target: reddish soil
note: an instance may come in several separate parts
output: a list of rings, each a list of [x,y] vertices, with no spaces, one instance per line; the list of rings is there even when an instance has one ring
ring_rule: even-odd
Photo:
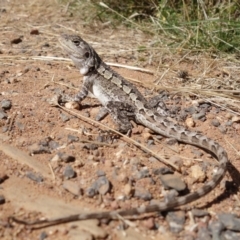
[[[0,195],[4,196],[6,202],[0,205],[0,239],[44,239],[42,234],[47,233],[49,239],[96,239],[100,238],[115,239],[172,239],[183,238],[190,232],[185,229],[182,233],[176,234],[171,233],[165,217],[154,214],[131,221],[101,221],[93,220],[63,224],[42,229],[32,230],[18,223],[7,224],[8,217],[12,216],[30,221],[42,218],[55,218],[83,212],[102,211],[133,207],[149,204],[149,201],[140,200],[129,195],[129,199],[122,201],[117,198],[127,191],[127,184],[134,171],[146,168],[150,171],[166,166],[135,146],[96,125],[74,116],[57,107],[52,107],[48,102],[60,91],[74,95],[82,81],[79,71],[69,61],[61,59],[67,57],[58,45],[57,36],[63,32],[71,32],[76,31],[89,41],[107,62],[117,62],[122,64],[143,66],[155,72],[166,71],[166,75],[154,75],[122,68],[114,68],[118,73],[133,81],[146,96],[146,87],[151,85],[157,76],[163,76],[163,90],[166,86],[178,89],[186,87],[187,83],[178,79],[176,72],[183,69],[189,71],[191,80],[198,79],[213,61],[207,54],[193,55],[184,61],[179,61],[183,56],[165,52],[149,62],[151,52],[141,55],[136,51],[129,51],[142,43],[146,45],[149,40],[145,35],[133,30],[108,28],[103,24],[93,22],[89,25],[80,17],[70,15],[64,6],[59,6],[53,1],[29,1],[19,0],[17,4],[13,1],[1,1],[0,6],[1,33],[0,42],[0,101],[11,100],[11,109],[5,110],[6,118],[0,119],[1,132],[0,137],[0,180]],[[222,126],[237,115],[228,110],[217,113],[214,105],[207,114],[206,121],[196,120],[193,130],[200,131],[220,143],[227,151],[231,164],[225,178],[217,188],[205,197],[183,208],[189,211],[192,207],[206,209],[210,214],[212,220],[219,212],[233,212],[239,215],[239,194],[237,190],[239,181],[240,121],[236,120],[224,133],[212,124],[212,120],[217,119]],[[165,138],[158,140],[153,136],[154,145],[146,145],[152,137],[147,130],[135,124],[131,138],[140,142],[156,153],[167,157],[176,156],[183,160],[183,179],[192,191],[204,183],[194,182],[188,170],[191,166],[201,164],[198,158],[213,164],[206,173],[207,179],[211,178],[211,171],[216,163],[209,154],[194,147],[178,143],[169,147]],[[86,196],[85,191],[98,177],[102,170],[113,186],[106,195],[97,195],[92,198]],[[156,184],[151,184],[148,177],[137,181],[144,189],[148,189],[154,199],[163,199],[162,186],[158,178],[153,176]],[[80,110],[75,112],[94,119],[100,106],[96,99],[87,98],[83,103]],[[218,60],[206,74],[205,79],[216,78],[220,81],[226,81],[223,67],[228,66],[230,62]],[[43,153],[33,154],[40,143],[47,145],[49,141],[60,146]],[[73,156],[75,160],[68,163],[52,160],[60,152]],[[192,105],[196,99],[179,93],[183,109]],[[76,176],[66,181],[63,172],[68,164],[75,170]],[[79,194],[74,194],[64,189],[63,185],[74,183],[73,188],[80,190]],[[115,127],[109,115],[100,122],[109,127]],[[36,176],[43,176],[43,182],[34,181],[28,177],[29,172]],[[99,141],[100,137],[104,139],[105,145],[95,145],[84,141]],[[186,212],[186,226],[191,226],[191,220]],[[162,226],[157,230],[151,229],[153,224]],[[175,102],[171,98],[167,104],[171,107]],[[201,151],[201,157],[196,157],[195,151]],[[79,140],[71,140],[72,136]],[[124,228],[128,223],[130,227]],[[195,236],[195,232],[190,233]]]

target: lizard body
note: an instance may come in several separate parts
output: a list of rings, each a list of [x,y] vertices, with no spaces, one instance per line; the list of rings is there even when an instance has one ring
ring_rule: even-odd
[[[219,183],[225,175],[227,168],[228,159],[226,151],[215,141],[197,132],[187,130],[185,127],[176,124],[170,121],[165,117],[158,113],[155,109],[150,107],[147,101],[135,86],[121,76],[104,63],[92,47],[80,37],[76,35],[69,35],[65,34],[60,37],[59,41],[64,50],[66,51],[84,77],[83,85],[81,90],[76,96],[74,100],[80,102],[87,96],[89,92],[95,96],[100,101],[103,106],[102,115],[98,117],[99,119],[104,115],[109,112],[119,125],[119,131],[126,132],[131,129],[130,118],[157,133],[167,137],[176,138],[178,141],[197,146],[207,150],[217,157],[219,165],[211,180],[206,183],[200,188],[195,191],[168,202],[160,202],[156,204],[142,207],[116,211],[109,211],[96,213],[78,214],[60,219],[53,220],[45,222],[51,223],[61,223],[71,221],[90,219],[115,219],[119,216],[129,216],[152,212],[165,211],[188,203],[196,200],[213,190]],[[35,222],[35,224],[44,222],[44,221]]]

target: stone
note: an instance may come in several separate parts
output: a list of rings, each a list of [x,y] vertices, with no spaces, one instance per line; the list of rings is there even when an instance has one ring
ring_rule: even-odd
[[[63,113],[62,114],[61,112],[60,117],[63,122],[66,122],[70,120],[70,117]]]
[[[7,115],[4,111],[0,110],[0,119],[7,119]]]
[[[211,222],[208,226],[209,230],[211,231],[212,239],[220,239],[221,232],[223,231],[224,227],[223,223],[222,223],[219,221],[215,221]]]
[[[43,177],[39,175],[32,172],[27,172],[26,175],[28,178],[38,183],[43,182]]]
[[[5,203],[5,197],[2,195],[0,195],[0,205]]]
[[[75,161],[75,157],[67,154],[63,152],[62,154],[62,152],[58,152],[57,154],[59,157],[59,159],[66,163],[73,162]]]
[[[166,190],[167,189],[174,189],[178,191],[178,192],[181,191],[185,190],[187,186],[186,185],[181,179],[180,177],[179,177],[175,174],[167,174],[163,175],[160,175],[160,179]]]
[[[141,199],[145,201],[148,201],[152,199],[152,196],[150,192],[146,189],[142,187],[135,187],[134,197]]]
[[[104,176],[100,177],[99,177],[96,182],[97,186],[97,188],[98,192],[102,195],[104,195],[109,192],[111,186],[109,180]]]
[[[185,121],[186,126],[190,128],[195,127],[195,123],[193,119],[191,118],[187,118]]]
[[[184,229],[185,219],[185,213],[182,211],[179,211],[175,212],[168,212],[167,215],[166,219],[169,225],[170,229],[170,231],[174,233],[178,233],[180,232]]]
[[[67,165],[64,170],[63,174],[65,179],[67,179],[74,178],[76,175],[76,173],[70,165]]]
[[[233,231],[237,231],[240,232],[240,218],[237,218],[237,216],[233,214],[229,213],[221,213],[223,214],[219,214],[218,217],[221,222],[225,227],[226,228]]]
[[[198,209],[193,209],[192,212],[193,216],[196,217],[203,217],[209,215],[209,214],[206,210]]]
[[[216,119],[213,119],[211,122],[211,124],[215,127],[219,127],[220,126],[220,122]]]
[[[79,185],[80,184],[78,184],[75,182],[73,182],[69,180],[65,180],[63,183],[63,188],[71,193],[76,196],[80,196],[81,194],[81,189]]]
[[[66,104],[65,102],[65,107],[68,109],[74,109],[79,110],[80,109],[80,105],[76,102],[67,102]]]
[[[5,110],[6,110],[10,109],[12,105],[10,100],[3,99],[1,102],[1,107]]]
[[[190,169],[191,177],[194,178],[195,182],[204,182],[205,178],[206,178],[206,174],[205,173],[199,165],[193,165],[195,166],[191,166]]]

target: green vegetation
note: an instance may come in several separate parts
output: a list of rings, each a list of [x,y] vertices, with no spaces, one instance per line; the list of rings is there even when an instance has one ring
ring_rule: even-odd
[[[103,22],[111,21],[113,25],[121,23],[131,27],[136,27],[152,34],[157,34],[165,37],[170,40],[170,45],[174,46],[176,43],[183,48],[200,49],[204,49],[213,51],[236,52],[240,51],[240,0],[123,0],[119,1],[113,0],[106,0],[101,3],[96,0],[73,0],[70,4],[69,9],[74,12],[81,12],[83,18],[90,23],[93,19],[97,19]]]

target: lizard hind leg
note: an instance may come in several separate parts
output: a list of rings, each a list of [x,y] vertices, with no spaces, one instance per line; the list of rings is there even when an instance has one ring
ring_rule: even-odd
[[[155,96],[149,99],[148,102],[146,102],[144,106],[148,109],[153,109],[157,112],[162,116],[168,116],[169,114],[168,109],[165,104],[163,100],[163,97],[160,95],[156,95],[158,96]]]
[[[106,105],[106,107],[114,120],[118,126],[118,131],[125,134],[130,132],[132,128],[132,124],[131,124],[130,120],[135,118],[134,107],[127,103],[115,101],[109,101]]]
[[[95,119],[97,120],[95,121],[99,121],[106,117],[109,113],[109,111],[106,107],[102,107],[99,111]]]

